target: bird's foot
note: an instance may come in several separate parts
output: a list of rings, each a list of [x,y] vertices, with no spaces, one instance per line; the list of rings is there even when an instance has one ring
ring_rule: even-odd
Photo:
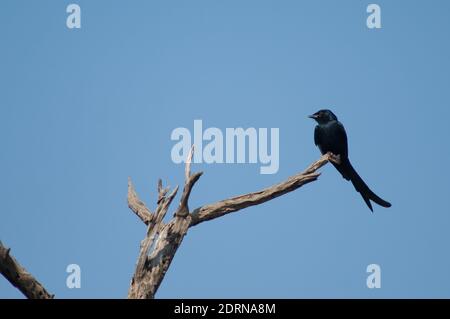
[[[340,163],[341,165],[341,159],[340,155],[336,155],[331,152],[328,152],[328,157],[329,161],[330,161],[334,163],[339,165]]]

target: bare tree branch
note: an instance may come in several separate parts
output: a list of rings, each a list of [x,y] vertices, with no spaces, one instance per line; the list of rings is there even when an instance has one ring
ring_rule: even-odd
[[[148,224],[147,234],[142,242],[138,261],[128,294],[128,298],[153,298],[171,263],[174,256],[189,228],[209,220],[214,219],[250,206],[258,205],[293,191],[306,184],[316,180],[320,175],[317,170],[330,161],[339,162],[339,158],[330,153],[323,155],[320,159],[309,166],[304,172],[291,177],[285,181],[260,191],[234,197],[198,208],[191,213],[189,212],[188,201],[193,187],[201,176],[202,172],[191,174],[191,161],[194,150],[193,146],[186,161],[185,172],[185,183],[179,205],[172,219],[166,225],[162,221],[176,192],[177,188],[166,198],[167,190],[163,190],[161,180],[158,184],[158,190],[159,194],[156,212],[156,217],[151,217]],[[134,203],[141,203],[133,189],[131,196]],[[135,205],[128,205],[139,216],[138,212],[142,211],[142,205],[137,205],[140,209],[136,209]],[[164,212],[161,217],[158,212]]]
[[[191,166],[192,158],[194,154],[195,150],[195,146],[193,145],[192,145],[186,161],[185,168],[185,181],[189,181],[188,180],[191,175]]]
[[[10,249],[5,248],[0,240],[0,272],[10,283],[21,291],[27,298],[32,299],[52,299],[54,296],[47,292],[45,288],[29,273],[24,269],[10,253]]]
[[[185,217],[189,214],[188,201],[192,188],[204,172],[199,172],[191,175],[191,165],[192,157],[194,153],[194,144],[189,153],[188,157],[186,161],[185,170],[185,184],[179,206],[175,214],[177,216]]]
[[[242,195],[231,198],[198,208],[192,212],[192,218],[190,226],[194,226],[206,221],[217,218],[222,216],[251,206],[258,205],[293,191],[306,184],[316,180],[321,174],[315,172],[328,162],[332,160],[334,161],[338,160],[333,154],[329,153],[324,155],[317,161],[312,164],[303,172],[289,178],[287,180],[260,191]]]
[[[170,193],[168,197],[165,197],[165,194],[161,201],[159,201],[159,204],[156,213],[156,224],[159,224],[164,218],[166,214],[171,203],[176,195],[178,191],[178,186],[176,186],[174,190]]]
[[[154,216],[142,201],[140,200],[139,199],[132,183],[131,178],[129,178],[128,181],[128,205],[131,210],[147,225],[151,223],[153,220]],[[161,191],[158,192],[161,194]]]

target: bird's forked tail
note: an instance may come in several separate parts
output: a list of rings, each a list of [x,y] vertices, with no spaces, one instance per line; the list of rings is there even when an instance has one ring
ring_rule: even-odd
[[[374,212],[370,201],[371,200],[381,206],[386,208],[391,207],[391,204],[378,196],[372,191],[358,174],[351,164],[348,158],[345,158],[340,164],[335,166],[342,175],[346,180],[350,180],[355,188],[361,195],[364,200],[371,211]]]

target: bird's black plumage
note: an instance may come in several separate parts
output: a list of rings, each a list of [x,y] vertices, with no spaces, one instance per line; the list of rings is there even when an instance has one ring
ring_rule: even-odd
[[[381,206],[390,208],[391,204],[377,196],[366,184],[358,174],[351,164],[348,158],[348,147],[346,131],[343,125],[338,120],[335,114],[329,110],[325,109],[317,112],[310,116],[309,117],[315,120],[318,124],[315,128],[314,137],[314,141],[323,155],[328,152],[331,152],[336,155],[340,155],[340,164],[332,163],[345,179],[351,181],[355,188],[361,195],[364,200],[371,211],[373,211],[371,200]]]

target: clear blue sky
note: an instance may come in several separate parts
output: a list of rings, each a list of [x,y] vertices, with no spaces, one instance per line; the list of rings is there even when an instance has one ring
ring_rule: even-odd
[[[351,161],[372,189],[394,204],[389,210],[376,206],[372,215],[357,192],[328,164],[319,181],[273,201],[195,227],[187,234],[158,293],[158,298],[199,297],[450,297],[450,212],[448,206],[450,175],[449,165],[450,67],[450,3],[446,1],[376,1],[382,8],[382,30],[369,30],[366,26],[368,1],[77,1],[82,11],[82,29],[70,31],[66,26],[66,7],[71,1],[2,1],[0,5],[0,238],[12,251],[13,255],[53,293],[60,298],[97,297],[125,298],[146,227],[126,208],[127,176],[131,176],[141,197],[151,208],[155,208],[157,178],[173,186],[183,183],[183,166],[172,163],[170,134],[177,126],[192,129],[194,119],[202,119],[205,127],[280,128],[280,169],[276,175],[259,175],[259,164],[193,165],[193,169],[205,172],[191,195],[190,208],[239,194],[260,189],[300,172],[320,155],[313,142],[314,123],[305,116],[321,108],[331,108],[347,128]],[[78,263],[82,270],[82,288],[70,290],[65,286],[67,264]],[[369,290],[366,286],[366,266],[373,263],[381,265],[382,289]],[[21,293],[0,277],[0,297],[21,297]]]

